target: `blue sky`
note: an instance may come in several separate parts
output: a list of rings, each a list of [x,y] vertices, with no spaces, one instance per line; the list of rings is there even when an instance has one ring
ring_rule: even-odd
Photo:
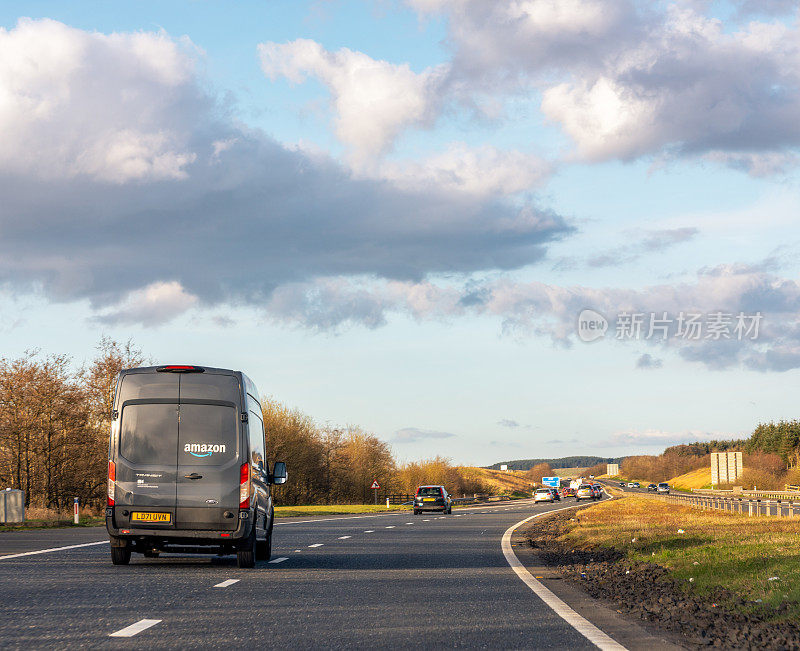
[[[800,286],[797,278],[800,63],[794,49],[799,30],[792,2],[669,2],[638,6],[625,0],[512,0],[488,4],[478,0],[319,2],[5,3],[0,7],[0,226],[0,324],[8,357],[32,348],[71,354],[80,365],[102,335],[133,341],[158,362],[189,362],[244,369],[264,393],[305,411],[322,423],[362,425],[390,443],[401,460],[444,454],[457,462],[482,465],[513,458],[658,452],[666,445],[704,438],[744,436],[761,420],[795,417],[793,390],[800,365]],[[680,339],[675,331],[678,314],[763,314],[758,339]],[[667,315],[674,323],[666,340],[615,340],[615,317],[622,311]],[[577,314],[586,307],[600,312],[612,324],[604,339],[585,344],[577,335]]]

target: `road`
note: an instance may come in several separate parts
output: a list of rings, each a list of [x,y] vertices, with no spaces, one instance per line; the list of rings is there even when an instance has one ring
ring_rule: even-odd
[[[510,526],[529,516],[572,505],[571,501],[549,505],[524,501],[455,510],[452,515],[396,513],[289,520],[276,523],[272,562],[258,562],[256,569],[238,569],[232,557],[166,555],[154,560],[135,554],[129,566],[112,566],[104,528],[43,530],[0,534],[0,647],[113,647],[154,646],[162,648],[259,646],[302,648],[341,647],[594,648],[592,644],[542,601],[511,569],[501,548],[501,537]],[[15,557],[20,553],[55,548],[46,553]],[[120,631],[133,637],[110,637]]]

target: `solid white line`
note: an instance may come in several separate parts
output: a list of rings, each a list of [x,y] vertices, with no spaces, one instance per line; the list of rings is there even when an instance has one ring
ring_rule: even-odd
[[[49,553],[59,551],[72,549],[105,544],[109,544],[108,539],[103,541],[72,545],[60,547],[28,552],[0,556],[0,561],[27,556]]]
[[[319,547],[324,545],[321,543],[317,543],[315,544],[308,545],[309,548],[314,548]]]
[[[626,648],[577,613],[541,583],[535,579],[519,560],[513,550],[511,544],[511,538],[513,533],[518,527],[531,520],[557,511],[575,508],[575,505],[548,511],[531,516],[518,522],[507,529],[502,538],[501,547],[504,555],[511,568],[526,585],[549,607],[573,628],[593,644],[603,651],[626,651]]]
[[[213,586],[213,587],[218,588],[225,588],[236,583],[240,581],[239,579],[229,579],[220,583]]]
[[[351,538],[351,536],[347,535],[343,536],[340,536],[339,539],[342,540]]]
[[[273,564],[277,564],[282,562],[288,560],[288,557],[279,557],[268,561],[268,563]]]
[[[159,619],[143,619],[138,622],[117,631],[108,635],[111,637],[131,637],[163,621]]]

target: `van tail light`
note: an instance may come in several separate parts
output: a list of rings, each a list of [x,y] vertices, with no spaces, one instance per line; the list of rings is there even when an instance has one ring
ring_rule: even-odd
[[[240,500],[239,509],[250,509],[251,483],[250,463],[243,463],[240,469],[240,487],[239,498]]]
[[[115,465],[113,461],[108,461],[108,474],[107,497],[107,506],[114,506],[115,502],[114,500],[115,496]]]

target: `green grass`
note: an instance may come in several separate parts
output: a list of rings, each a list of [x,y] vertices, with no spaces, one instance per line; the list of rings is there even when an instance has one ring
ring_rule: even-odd
[[[87,527],[105,525],[105,517],[80,517],[80,524],[75,525],[72,519],[35,519],[27,520],[23,523],[17,523],[5,525],[0,525],[0,532],[21,531],[32,529],[54,528],[67,527]]]
[[[797,544],[800,533],[800,519],[755,518],[742,515],[692,509],[644,496],[628,496],[623,499],[602,503],[581,512],[578,517],[579,524],[563,536],[565,540],[582,547],[597,545],[623,550],[631,560],[657,563],[671,570],[675,578],[685,581],[686,587],[705,595],[718,587],[726,588],[751,602],[754,610],[786,604],[788,609],[780,616],[790,619],[800,618],[800,549]],[[769,577],[779,577],[771,582]]]
[[[387,509],[386,505],[358,505],[321,505],[299,506],[279,506],[275,507],[275,517],[282,517],[308,516],[321,515],[331,515],[373,513],[392,511],[406,511],[411,510],[411,506],[391,506]]]

